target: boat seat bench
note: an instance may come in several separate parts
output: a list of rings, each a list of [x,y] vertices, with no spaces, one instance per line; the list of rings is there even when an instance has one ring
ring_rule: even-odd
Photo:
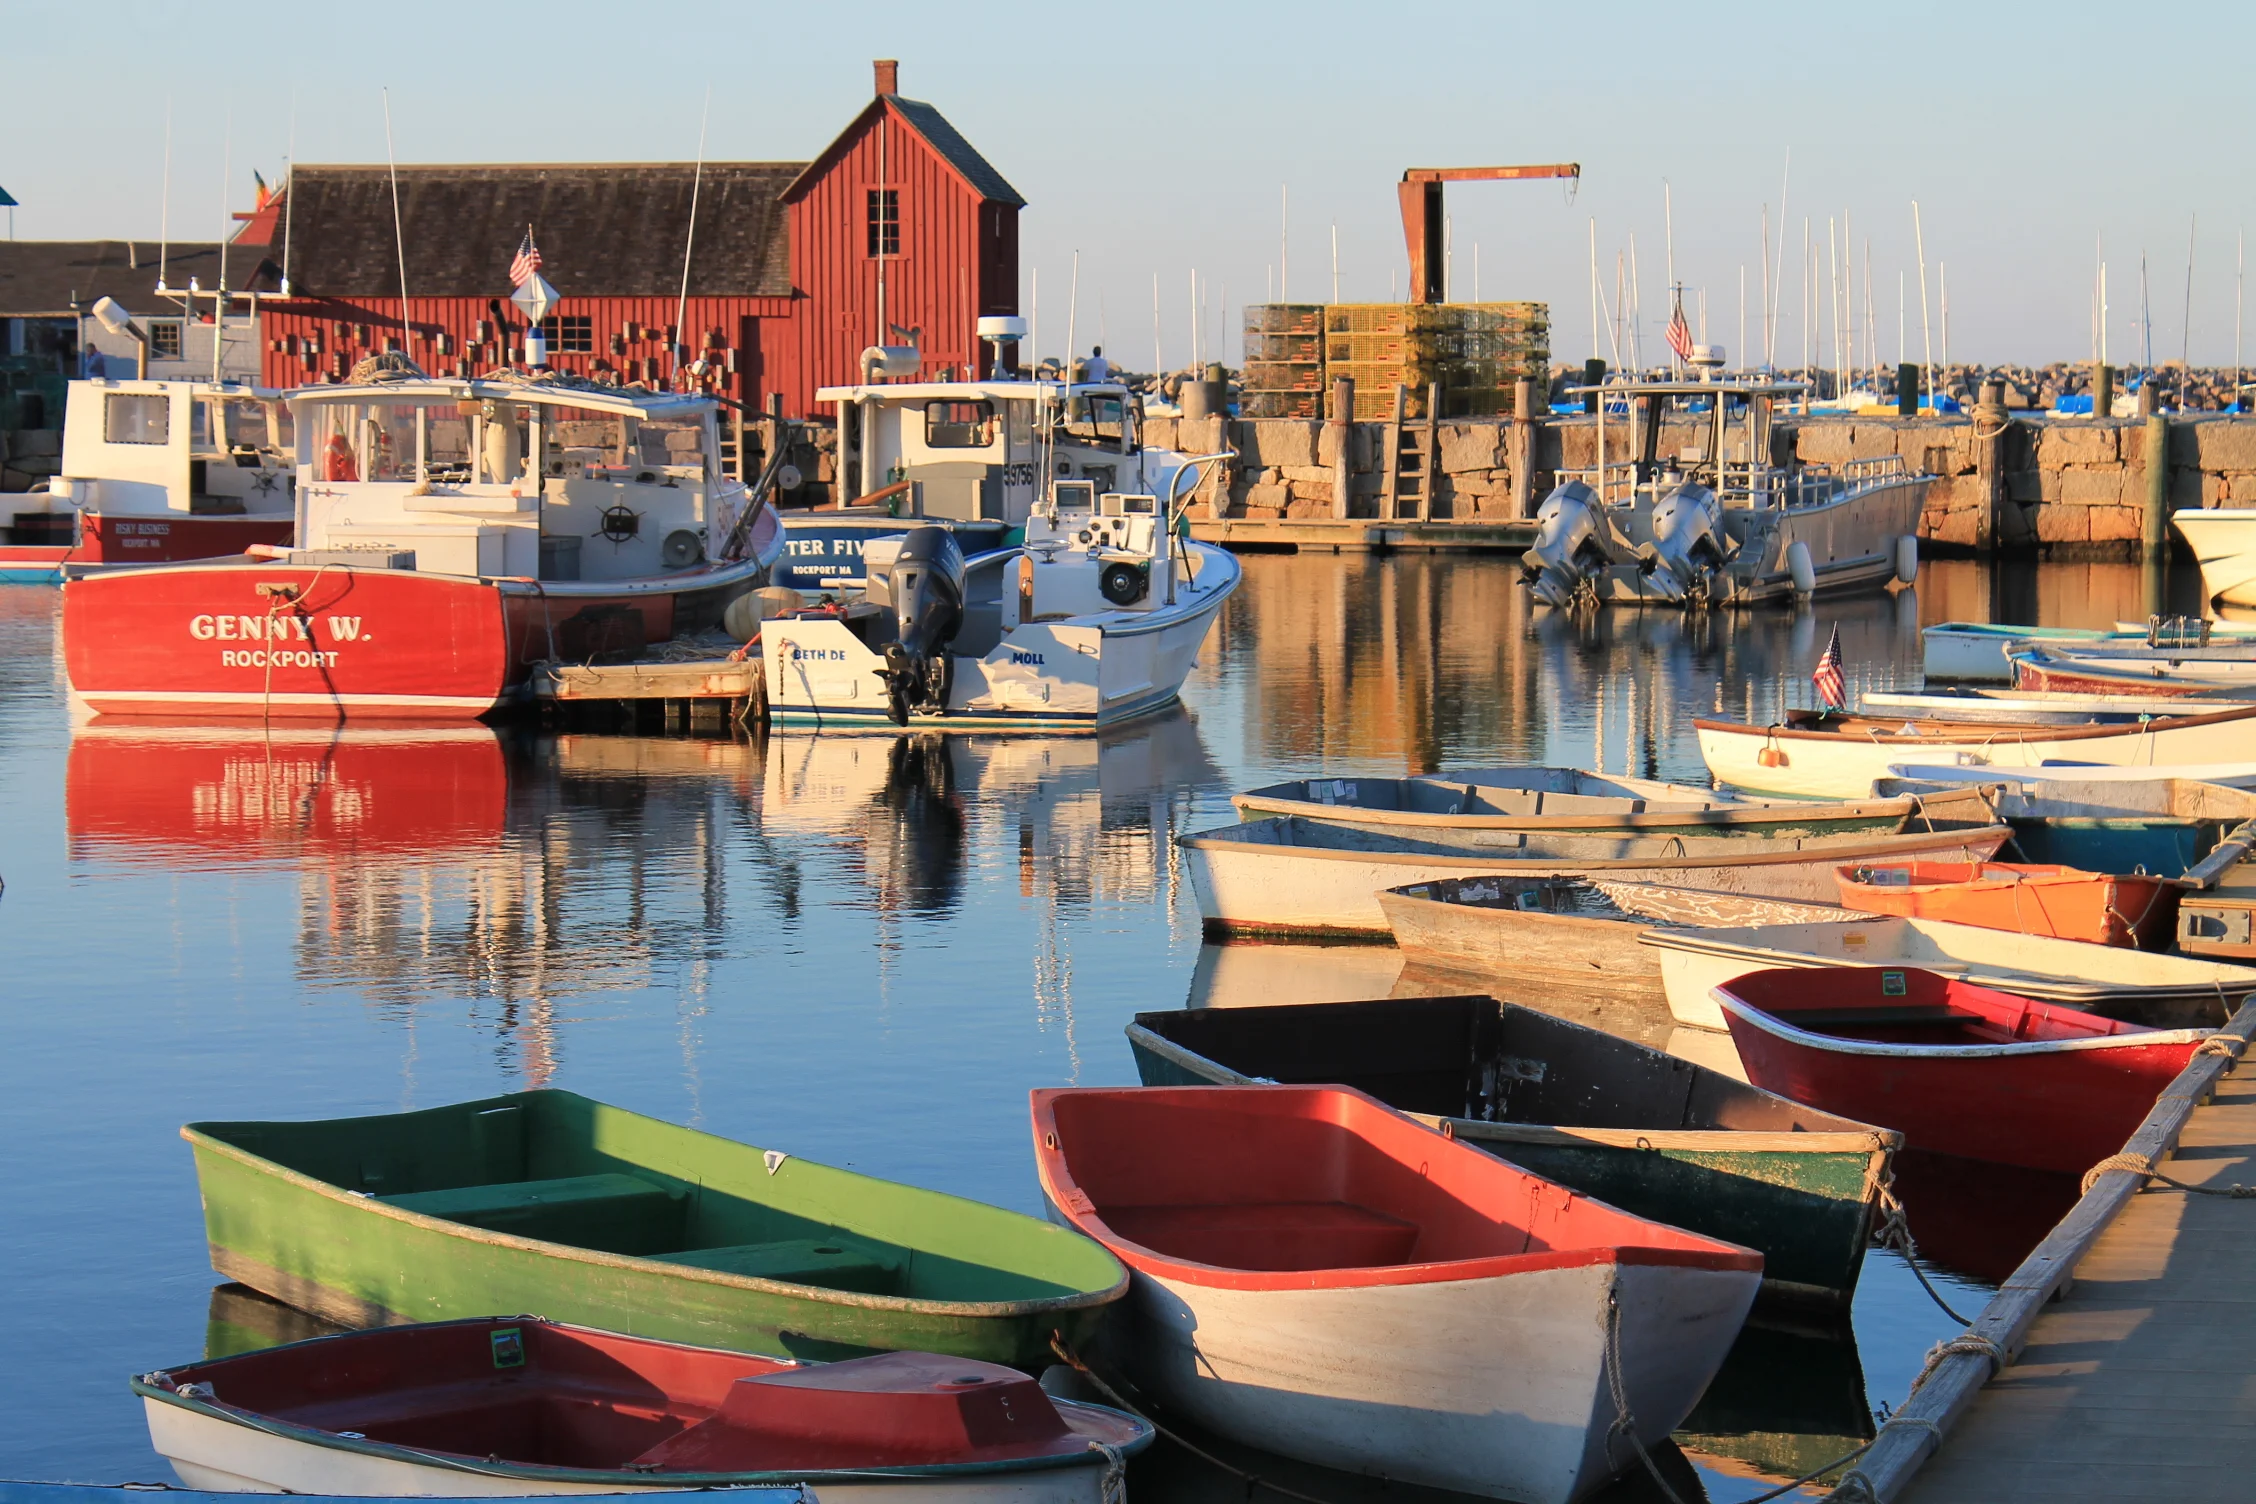
[[[1340,1267],[1379,1267],[1409,1262],[1421,1231],[1417,1225],[1354,1203],[1331,1201],[1223,1205],[1181,1204],[1099,1207],[1099,1214],[1120,1235],[1169,1256],[1220,1267],[1273,1271],[1292,1271]]]
[[[653,1256],[658,1262],[731,1274],[871,1294],[898,1294],[903,1266],[898,1257],[852,1239],[834,1236],[693,1249]]]
[[[440,1190],[394,1194],[376,1198],[387,1205],[505,1233],[620,1252],[639,1251],[677,1243],[686,1200],[682,1189],[626,1174],[604,1174],[481,1184]]]
[[[1922,1007],[1888,1008],[1850,1008],[1795,1010],[1775,1014],[1781,1021],[1802,1029],[1818,1032],[1837,1027],[1895,1024],[1979,1023],[1985,1021],[1978,1015],[1944,1005]]]

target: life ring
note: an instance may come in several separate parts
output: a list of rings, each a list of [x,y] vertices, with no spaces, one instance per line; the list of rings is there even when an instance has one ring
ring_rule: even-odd
[[[358,480],[356,460],[349,442],[342,433],[332,435],[327,446],[324,459],[323,479],[333,482],[354,482]]]

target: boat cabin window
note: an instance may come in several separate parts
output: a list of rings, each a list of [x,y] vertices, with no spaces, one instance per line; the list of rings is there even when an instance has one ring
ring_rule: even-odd
[[[635,425],[636,462],[642,469],[703,476],[706,472],[703,422],[697,419],[682,420],[643,420]]]
[[[136,444],[163,445],[169,442],[169,397],[164,393],[149,394],[109,393],[105,399],[105,441],[114,444]]]
[[[189,435],[190,444],[192,449],[207,450],[214,446],[212,414],[215,403],[207,399],[191,400]]]
[[[1107,394],[1083,394],[1073,397],[1064,429],[1069,437],[1080,442],[1115,449],[1123,453],[1131,452],[1133,423],[1128,402],[1122,396]]]
[[[1012,401],[1005,404],[1008,449],[1014,453],[1022,453],[1032,446],[1033,408],[1030,402]]]
[[[936,401],[925,404],[925,443],[931,448],[986,448],[993,443],[997,430],[995,411],[992,403],[984,401]]]
[[[630,438],[629,420],[620,415],[569,407],[545,408],[546,474],[568,478],[622,478],[611,473],[637,463],[636,446]]]
[[[426,474],[431,480],[453,484],[467,483],[471,477],[471,418],[457,410],[433,408],[425,411],[425,454]]]
[[[415,478],[417,474],[418,450],[418,418],[425,409],[413,404],[373,404],[365,409],[362,475],[369,480],[386,481]]]
[[[262,401],[237,399],[217,403],[223,446],[231,451],[285,451],[291,444],[291,427],[289,411],[285,405]]]

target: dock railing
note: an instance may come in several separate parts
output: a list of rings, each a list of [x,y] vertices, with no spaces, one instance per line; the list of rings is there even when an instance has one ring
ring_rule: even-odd
[[[2256,1030],[2256,1000],[2244,1001],[2224,1027],[2205,1042],[2164,1092],[2120,1153],[2092,1168],[2081,1199],[2007,1279],[1964,1333],[1937,1346],[1902,1406],[1893,1412],[1858,1460],[1824,1497],[1828,1504],[1893,1504],[1992,1378],[2017,1359],[2042,1308],[2071,1281],[2078,1264],[2131,1198],[2145,1186],[2150,1171],[2175,1147],[2195,1107],[2237,1063]]]

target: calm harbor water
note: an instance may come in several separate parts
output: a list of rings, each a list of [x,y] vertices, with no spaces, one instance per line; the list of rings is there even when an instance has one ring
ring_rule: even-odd
[[[1204,945],[1171,837],[1229,821],[1231,790],[1283,778],[1532,760],[1704,782],[1690,720],[1809,703],[1808,672],[1838,621],[1852,689],[1917,686],[1921,624],[1956,617],[2093,625],[2146,613],[2136,568],[2055,565],[1998,576],[1973,563],[1930,563],[1916,591],[1756,616],[1609,615],[1588,626],[1530,613],[1506,560],[1255,557],[1176,713],[1098,737],[770,736],[753,743],[511,732],[72,724],[56,647],[56,591],[0,586],[0,949],[8,971],[0,1085],[0,1205],[7,1208],[0,1321],[22,1388],[0,1416],[0,1477],[161,1479],[125,1376],[201,1354],[211,1319],[258,1327],[209,1272],[184,1121],[383,1112],[553,1084],[790,1153],[1038,1212],[1024,1097],[1032,1086],[1133,1082],[1122,1026],[1138,1010],[1437,990],[1385,948]],[[1901,1403],[1927,1346],[1955,1331],[1894,1253],[1870,1256],[1849,1334],[1754,1331],[1680,1438],[1711,1500],[1744,1500],[1869,1436],[1872,1407]],[[2063,1209],[2062,1188],[1937,1165],[1902,1171],[1931,1278],[1965,1312]],[[1192,1497],[1217,1480],[1161,1457],[1138,1470],[1140,1498]],[[1666,1046],[1669,1020],[1517,998]],[[1295,1487],[1341,1500],[1370,1493],[1332,1475],[1291,1473]]]

